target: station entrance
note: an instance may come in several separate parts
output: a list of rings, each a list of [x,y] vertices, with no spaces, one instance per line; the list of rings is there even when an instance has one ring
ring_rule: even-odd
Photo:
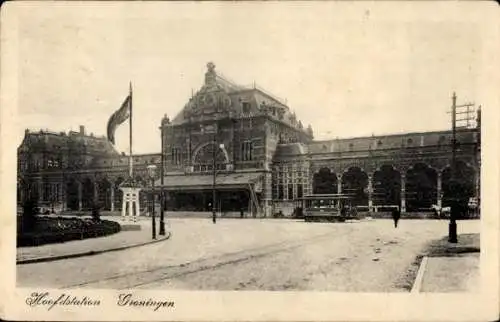
[[[204,211],[202,212],[212,211],[212,205],[213,199],[212,190],[208,191],[182,191],[178,192],[174,191],[166,191],[166,210],[175,211]],[[242,190],[237,191],[216,191],[216,209],[220,212],[238,212],[242,210],[248,211],[250,200],[248,191]]]
[[[259,173],[222,173],[217,175],[215,185],[213,183],[213,176],[200,174],[188,175],[164,176],[163,188],[159,182],[157,185],[158,192],[162,189],[165,196],[165,202],[164,207],[166,211],[207,212],[212,212],[213,192],[215,190],[215,210],[221,214],[234,212],[255,215],[261,211],[260,203],[261,197],[260,181],[263,176]]]

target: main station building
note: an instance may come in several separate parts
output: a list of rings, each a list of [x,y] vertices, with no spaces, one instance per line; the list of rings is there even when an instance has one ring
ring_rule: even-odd
[[[374,211],[381,207],[398,205],[403,212],[426,211],[434,205],[445,206],[449,203],[449,192],[452,131],[448,130],[314,141],[312,126],[305,126],[283,101],[257,86],[244,87],[227,80],[216,72],[214,64],[208,63],[203,86],[189,98],[181,111],[171,119],[166,116],[161,120],[161,154],[134,155],[134,179],[146,187],[148,183],[146,169],[149,164],[163,165],[163,179],[157,178],[156,187],[165,193],[165,206],[168,211],[210,211],[212,207],[212,191],[216,191],[216,208],[223,213],[244,211],[245,216],[268,217],[280,213],[291,217],[297,201],[306,195],[329,193],[351,193],[358,208]],[[116,211],[121,207],[121,192],[118,188],[128,175],[128,157],[117,152],[105,137],[87,135],[83,126],[79,132],[59,133],[26,131],[25,137],[18,151],[18,203],[33,194],[43,204],[57,204],[65,210],[86,210],[94,200],[98,200],[103,210]],[[462,199],[479,198],[480,176],[480,110],[474,127],[462,127],[457,130],[456,175],[466,188]]]

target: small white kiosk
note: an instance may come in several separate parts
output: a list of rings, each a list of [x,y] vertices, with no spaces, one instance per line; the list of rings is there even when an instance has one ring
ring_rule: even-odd
[[[139,194],[142,189],[143,188],[132,179],[130,177],[120,185],[120,189],[123,193],[122,204],[122,212],[121,216],[122,222],[121,224],[122,230],[140,230],[141,228],[140,224],[137,223],[140,212],[140,207]]]

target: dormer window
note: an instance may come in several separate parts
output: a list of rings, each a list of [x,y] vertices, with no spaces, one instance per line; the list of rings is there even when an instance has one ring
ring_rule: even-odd
[[[242,102],[242,110],[244,114],[246,114],[250,113],[250,108],[251,106],[249,102]]]

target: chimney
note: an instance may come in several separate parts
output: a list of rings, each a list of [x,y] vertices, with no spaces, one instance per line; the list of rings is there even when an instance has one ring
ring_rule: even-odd
[[[80,125],[80,135],[85,135],[85,127],[82,125]]]

